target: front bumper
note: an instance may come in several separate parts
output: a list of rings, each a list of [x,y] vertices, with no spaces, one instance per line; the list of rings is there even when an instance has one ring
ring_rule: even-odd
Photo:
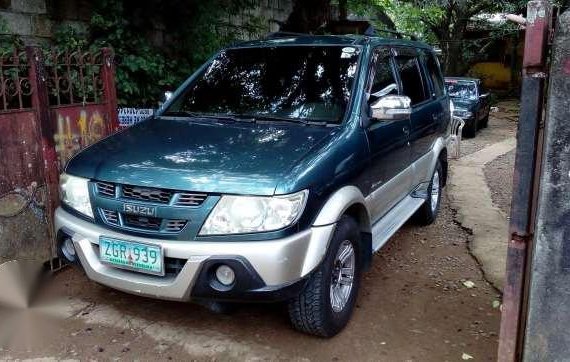
[[[76,249],[79,261],[89,278],[101,284],[133,294],[163,299],[185,301],[192,299],[238,300],[273,300],[286,299],[290,293],[296,293],[304,284],[304,278],[319,265],[325,254],[335,225],[314,227],[282,239],[264,241],[216,242],[162,240],[125,235],[102,227],[77,217],[59,207],[55,214],[55,228],[57,235],[64,235],[71,238]],[[183,261],[180,269],[177,273],[164,276],[156,276],[118,269],[101,263],[99,259],[98,247],[100,236],[160,245],[163,249],[164,257]],[[222,261],[236,263],[238,279],[235,284],[236,289],[220,290],[209,282],[209,268]]]

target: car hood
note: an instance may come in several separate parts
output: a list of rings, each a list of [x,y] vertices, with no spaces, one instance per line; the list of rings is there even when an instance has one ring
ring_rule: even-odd
[[[452,98],[452,102],[453,102],[455,108],[460,109],[472,110],[476,105],[477,104],[477,100],[472,100],[464,98]]]
[[[155,118],[148,120],[107,138],[89,147],[78,154],[68,163],[66,170],[69,174],[92,179],[125,184],[201,192],[264,195],[272,195],[278,183],[287,172],[314,147],[333,133],[335,128],[292,124],[264,124],[221,122],[215,120],[199,121],[180,119]]]

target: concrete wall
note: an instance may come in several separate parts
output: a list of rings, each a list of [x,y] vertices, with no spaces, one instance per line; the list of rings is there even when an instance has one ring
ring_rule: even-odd
[[[48,15],[46,0],[2,0],[0,3],[0,18],[2,21],[2,33],[7,34],[15,34],[20,35],[25,42],[30,43],[36,43],[50,37],[52,33],[52,23]]]
[[[547,104],[545,138],[537,215],[537,224],[533,241],[534,249],[531,265],[531,276],[528,320],[525,338],[524,361],[569,361],[570,335],[568,328],[570,324],[570,126],[570,100],[568,96],[570,89],[570,10],[559,16],[551,59]]]
[[[293,9],[293,0],[257,0],[257,4],[254,8],[232,16],[228,20],[228,22],[238,27],[247,22],[248,18],[255,17],[262,19],[262,29],[259,31],[265,33],[278,31],[281,23],[285,22],[285,21]],[[248,37],[246,33],[244,37]]]

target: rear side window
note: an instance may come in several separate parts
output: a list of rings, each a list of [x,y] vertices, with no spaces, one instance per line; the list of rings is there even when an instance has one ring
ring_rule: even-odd
[[[426,53],[426,63],[427,71],[434,89],[433,89],[435,97],[441,97],[444,93],[444,82],[443,78],[441,74],[439,63],[435,57],[432,53]]]
[[[425,84],[422,77],[417,56],[412,56],[405,54],[396,56],[396,60],[397,66],[399,71],[403,89],[402,90],[404,95],[410,97],[412,105],[420,103],[428,99],[429,98],[426,89]]]

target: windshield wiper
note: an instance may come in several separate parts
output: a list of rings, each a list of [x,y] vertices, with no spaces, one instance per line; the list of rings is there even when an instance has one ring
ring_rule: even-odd
[[[257,121],[280,122],[284,122],[300,124],[307,125],[317,125],[324,126],[335,125],[327,120],[321,119],[306,119],[285,117],[274,115],[265,115],[245,115],[242,117],[250,117]]]
[[[243,117],[248,117],[256,121],[276,121],[292,123],[299,123],[306,124],[306,121],[302,119],[284,117],[272,115],[259,115],[255,114],[257,115],[243,115]]]
[[[227,120],[235,122],[254,122],[254,119],[244,118],[238,115],[230,114],[199,113],[187,111],[172,111],[170,112],[166,112],[161,115],[164,116],[172,116],[176,117],[179,116],[183,117],[200,118],[212,119],[223,120]]]
[[[320,119],[306,119],[285,117],[276,115],[250,114],[230,114],[222,113],[218,114],[214,113],[199,113],[187,111],[173,111],[163,113],[162,116],[175,116],[197,118],[202,118],[223,120],[227,120],[237,122],[244,122],[253,123],[258,121],[275,122],[283,122],[307,125],[333,126],[338,124],[329,122],[328,120]]]

